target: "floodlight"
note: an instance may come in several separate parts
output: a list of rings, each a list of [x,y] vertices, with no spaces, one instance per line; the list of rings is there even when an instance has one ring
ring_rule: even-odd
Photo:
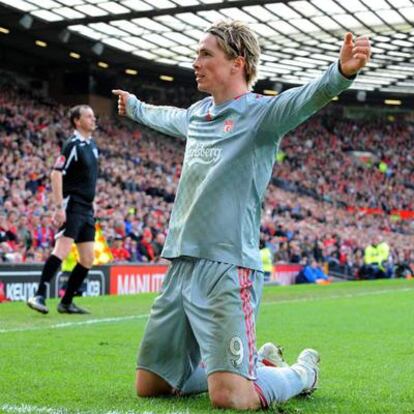
[[[30,29],[32,25],[34,20],[32,16],[28,14],[24,14],[19,21],[19,25],[23,27],[24,29],[28,30]]]
[[[59,38],[61,42],[66,43],[68,43],[70,39],[71,35],[70,31],[66,29],[64,29],[58,34],[58,38]]]
[[[356,99],[360,102],[365,102],[367,95],[366,91],[362,90],[361,90],[357,92]]]
[[[103,44],[98,42],[99,43],[94,44],[94,46],[90,49],[98,56],[102,55],[102,54],[104,50],[104,46]]]

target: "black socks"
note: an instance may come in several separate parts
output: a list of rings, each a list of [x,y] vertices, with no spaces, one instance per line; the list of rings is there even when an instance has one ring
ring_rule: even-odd
[[[83,266],[79,262],[77,264],[70,274],[66,290],[64,295],[61,300],[61,303],[68,304],[72,303],[72,300],[75,293],[80,287],[83,281],[86,277],[88,273],[89,269]]]
[[[46,296],[46,284],[53,278],[60,267],[62,260],[56,256],[52,254],[46,261],[43,268],[41,277],[36,295],[40,295],[44,297]]]

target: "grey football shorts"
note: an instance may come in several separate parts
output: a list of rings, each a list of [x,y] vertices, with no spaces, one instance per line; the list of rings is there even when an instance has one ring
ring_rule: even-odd
[[[179,390],[202,360],[208,375],[218,371],[235,373],[252,380],[256,378],[256,358],[255,321],[261,297],[263,285],[263,272],[238,267],[234,265],[196,258],[183,257],[174,259],[165,278],[162,289],[153,306],[139,350],[137,367],[155,373],[169,383],[175,389]]]

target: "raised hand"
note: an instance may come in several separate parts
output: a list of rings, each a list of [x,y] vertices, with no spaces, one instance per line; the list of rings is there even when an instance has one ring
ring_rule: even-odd
[[[354,41],[352,33],[349,32],[344,35],[344,41],[340,53],[340,59],[341,71],[345,76],[350,77],[354,75],[367,64],[370,58],[371,52],[371,47],[369,38],[365,36],[357,37]]]
[[[126,115],[126,107],[127,101],[130,95],[130,93],[126,91],[117,89],[116,90],[112,90],[112,93],[117,96],[118,96],[118,113],[123,116]]]

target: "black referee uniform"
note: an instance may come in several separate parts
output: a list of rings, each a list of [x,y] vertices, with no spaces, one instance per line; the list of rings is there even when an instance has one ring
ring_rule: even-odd
[[[90,136],[96,126],[96,119],[92,108],[87,105],[78,105],[70,109],[69,116],[70,122],[75,131],[66,141],[63,146],[61,152],[54,165],[51,176],[53,197],[58,205],[53,217],[61,226],[55,235],[56,241],[55,247],[43,266],[38,288],[34,295],[28,299],[27,304],[30,308],[46,315],[50,311],[46,305],[47,288],[69,251],[72,239],[78,245],[79,255],[79,260],[71,272],[67,284],[63,297],[57,307],[58,313],[79,314],[90,313],[73,303],[73,298],[88,274],[90,268],[93,264],[93,248],[95,236],[95,222],[93,204],[95,195],[98,170],[98,150],[95,142]]]
[[[55,237],[65,236],[74,239],[76,243],[95,241],[95,223],[93,207],[93,202],[95,195],[98,172],[98,149],[94,140],[90,139],[86,140],[76,132],[71,137],[67,139],[62,148],[61,154],[54,165],[53,169],[62,172],[63,207],[66,213],[66,221],[59,229]]]

